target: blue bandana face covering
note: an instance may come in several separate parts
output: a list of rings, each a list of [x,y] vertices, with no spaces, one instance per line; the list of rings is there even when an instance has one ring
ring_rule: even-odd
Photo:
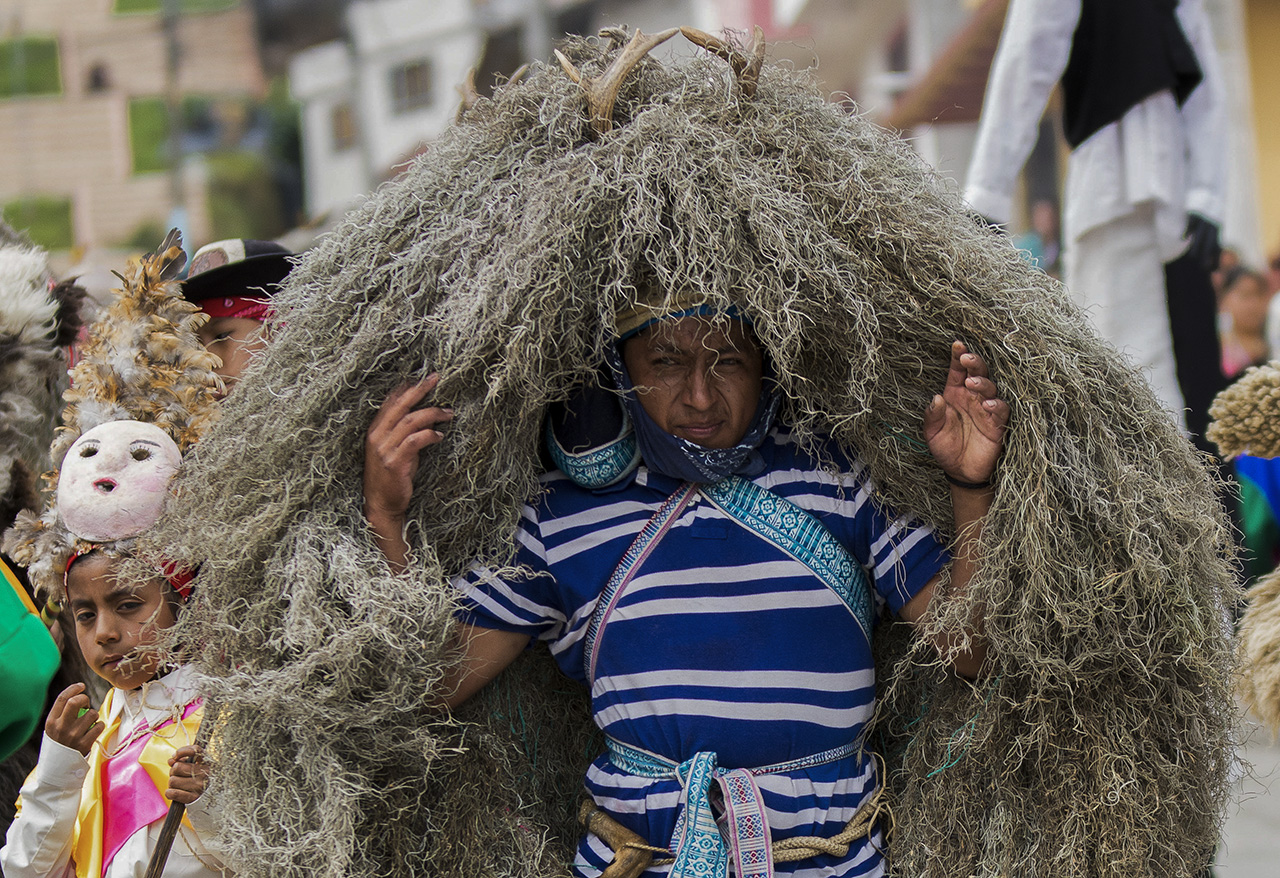
[[[606,357],[614,375],[615,384],[623,393],[623,403],[634,427],[641,457],[650,469],[681,481],[700,482],[714,482],[731,475],[753,477],[763,471],[765,464],[757,449],[771,427],[780,403],[778,391],[769,389],[770,381],[762,389],[753,419],[746,433],[737,445],[722,449],[706,448],[671,434],[660,428],[648,415],[640,402],[622,357],[620,343],[614,343],[607,352]]]
[[[560,411],[548,418],[546,433],[547,449],[558,468],[581,486],[601,491],[621,486],[642,460],[653,471],[681,481],[704,483],[718,481],[732,474],[750,478],[763,471],[765,464],[757,449],[772,425],[782,398],[766,377],[751,424],[738,444],[726,449],[705,448],[661,429],[643,409],[621,354],[622,340],[618,340],[605,351],[608,370],[620,395],[599,387],[586,387]]]

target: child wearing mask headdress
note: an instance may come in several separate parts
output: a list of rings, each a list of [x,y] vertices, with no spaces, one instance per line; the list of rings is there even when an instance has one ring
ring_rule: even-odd
[[[4,537],[3,549],[26,568],[36,588],[56,610],[68,644],[75,644],[88,668],[112,686],[102,704],[95,708],[82,682],[62,690],[46,719],[39,761],[25,785],[0,858],[5,876],[110,877],[141,874],[151,860],[172,802],[187,806],[164,873],[171,876],[203,876],[227,873],[208,843],[218,826],[205,793],[211,769],[197,737],[204,710],[193,668],[169,665],[158,646],[163,630],[173,625],[190,592],[191,576],[163,569],[141,583],[122,569],[138,538],[158,521],[184,450],[199,436],[211,416],[220,382],[212,369],[214,358],[199,344],[194,331],[204,318],[180,295],[175,279],[186,258],[173,232],[157,252],[133,267],[117,300],[91,332],[65,398],[70,402],[51,450],[55,464],[50,501],[41,516],[24,511]],[[126,375],[116,370],[121,362],[133,365]]]

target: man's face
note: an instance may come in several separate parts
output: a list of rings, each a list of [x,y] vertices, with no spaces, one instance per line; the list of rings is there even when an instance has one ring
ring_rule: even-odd
[[[211,319],[197,331],[198,338],[206,348],[221,359],[222,363],[214,372],[223,377],[228,393],[247,366],[252,356],[263,348],[265,341],[262,331],[263,324],[256,320],[242,317],[220,317]]]
[[[94,553],[77,560],[68,572],[66,582],[69,611],[72,617],[78,645],[89,667],[114,687],[127,690],[137,688],[155,676],[158,666],[157,656],[143,649],[156,641],[157,631],[174,625],[175,617],[158,579],[137,587],[125,586],[116,579],[113,560],[101,554]]]
[[[760,349],[740,320],[717,320],[693,316],[659,322],[623,344],[623,358],[644,410],[662,430],[706,448],[731,448],[746,434],[756,411],[762,386],[763,362]]]

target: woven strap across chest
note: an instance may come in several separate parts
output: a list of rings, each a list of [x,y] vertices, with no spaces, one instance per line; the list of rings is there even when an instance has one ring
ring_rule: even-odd
[[[700,494],[736,521],[803,564],[842,600],[870,644],[874,607],[870,584],[862,567],[822,522],[801,507],[755,483],[736,476],[730,476],[718,482],[706,484],[684,483],[663,503],[643,527],[617,565],[598,600],[585,636],[584,671],[589,685],[594,682],[599,643],[604,629],[627,586],[667,531],[693,499]]]

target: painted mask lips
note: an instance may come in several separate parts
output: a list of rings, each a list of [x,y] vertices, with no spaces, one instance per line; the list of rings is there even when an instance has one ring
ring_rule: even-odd
[[[101,493],[111,493],[117,487],[117,483],[114,479],[103,478],[94,481],[93,484],[95,490]]]

